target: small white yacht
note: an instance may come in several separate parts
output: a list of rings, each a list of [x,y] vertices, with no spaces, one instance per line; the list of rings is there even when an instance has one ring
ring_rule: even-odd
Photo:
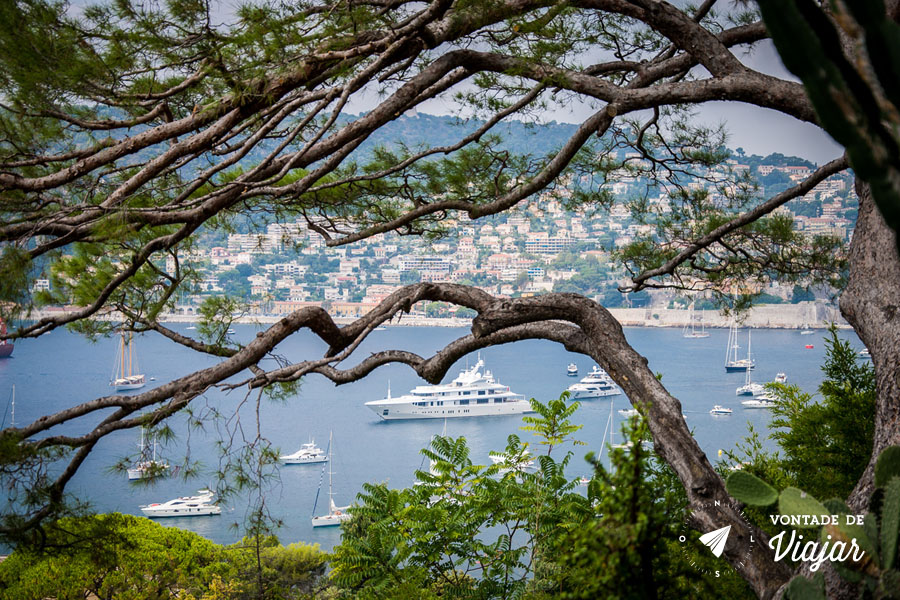
[[[212,491],[205,489],[199,491],[197,496],[181,497],[162,503],[154,503],[140,507],[142,512],[148,517],[154,518],[163,517],[179,517],[213,515],[221,515],[221,507],[215,504],[215,496]]]
[[[756,409],[760,409],[771,408],[775,406],[775,398],[767,394],[765,394],[743,401],[741,403],[745,408]]]
[[[713,409],[709,411],[711,415],[729,415],[733,413],[732,409],[718,405],[714,405]]]
[[[294,453],[280,456],[280,460],[286,464],[309,464],[322,463],[328,460],[327,454],[321,449],[316,446],[312,439],[310,442],[302,444],[300,449]]]
[[[622,394],[620,390],[605,371],[598,366],[595,365],[589,374],[579,382],[568,387],[571,399],[576,400],[588,398],[595,398]]]
[[[629,417],[635,416],[639,414],[637,410],[633,408],[629,409],[621,409],[618,411],[621,416],[631,418]]]
[[[577,376],[578,372],[578,368],[576,364],[574,363],[569,363],[567,367],[567,371],[566,372],[567,376],[573,376],[571,377]]]
[[[479,358],[478,362],[469,369],[463,370],[457,378],[446,384],[418,386],[405,395],[392,398],[388,389],[388,398],[364,403],[384,420],[489,416],[520,414],[532,411],[530,403],[522,395],[511,392],[509,387],[495,381],[491,372],[486,370],[482,373],[484,362]]]
[[[785,384],[787,381],[787,375],[783,372],[779,372],[778,374],[777,372],[775,379],[774,378],[774,383]]]

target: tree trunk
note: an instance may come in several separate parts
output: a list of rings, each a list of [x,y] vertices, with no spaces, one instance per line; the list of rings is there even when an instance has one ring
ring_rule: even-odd
[[[874,488],[874,466],[879,453],[888,446],[900,443],[900,339],[900,257],[898,257],[894,231],[887,226],[872,200],[869,185],[857,179],[855,187],[859,200],[859,213],[850,248],[849,281],[840,299],[840,308],[843,315],[852,326],[871,353],[876,375],[876,402],[874,442],[870,461],[847,501],[850,508],[859,513],[865,512]],[[829,563],[823,567],[826,585],[826,596],[831,599],[848,600],[858,598],[859,592],[856,586],[840,578]],[[808,569],[803,568],[803,575],[810,576]]]
[[[843,315],[852,326],[871,353],[875,369],[877,394],[873,453],[866,470],[847,501],[853,510],[865,510],[873,489],[873,471],[876,458],[886,446],[900,444],[900,260],[898,256],[894,232],[885,223],[873,202],[868,185],[857,179],[856,190],[859,200],[859,213],[850,249],[850,279],[840,299],[840,308]]]

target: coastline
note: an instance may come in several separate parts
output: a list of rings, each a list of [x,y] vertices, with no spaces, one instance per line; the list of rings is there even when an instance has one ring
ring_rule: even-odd
[[[843,319],[835,306],[822,302],[806,302],[797,304],[765,304],[755,306],[740,318],[740,327],[780,329],[826,329],[833,321],[839,329],[847,329],[851,326]],[[688,309],[649,308],[610,308],[609,311],[623,327],[650,327],[683,328],[690,325],[693,314]],[[383,324],[387,327],[471,327],[471,319],[452,317],[437,318],[416,314],[402,314]],[[694,327],[727,328],[731,323],[731,317],[714,310],[693,310]],[[233,322],[239,324],[271,324],[277,322],[286,315],[268,315],[254,314],[236,318]],[[195,323],[200,320],[198,315],[187,313],[165,313],[160,316],[161,323]],[[66,307],[49,307],[32,313],[31,319],[38,319],[73,310]],[[347,324],[355,321],[357,317],[332,315],[337,324]],[[120,320],[118,315],[111,314],[94,318],[110,320]]]

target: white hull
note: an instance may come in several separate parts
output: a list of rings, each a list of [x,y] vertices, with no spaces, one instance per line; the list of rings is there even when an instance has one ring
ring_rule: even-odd
[[[328,458],[327,453],[316,447],[314,441],[302,444],[301,449],[294,453],[287,455],[283,455],[278,458],[285,464],[317,464],[327,462]]]
[[[186,517],[216,515],[221,514],[221,507],[214,504],[214,495],[209,490],[201,490],[199,496],[181,497],[162,503],[155,503],[140,507],[142,512],[148,517],[154,518],[171,517]]]
[[[689,333],[683,334],[683,337],[689,339],[696,339],[707,338],[711,335],[708,333],[703,333],[698,332],[694,333]]]
[[[756,396],[761,394],[765,392],[765,386],[761,384],[750,383],[742,386],[736,389],[736,395],[745,395]]]
[[[313,517],[311,521],[313,527],[324,527],[339,526],[342,522],[349,521],[352,516],[348,513],[343,513],[339,512],[339,513],[317,517]]]
[[[762,400],[754,399],[752,400],[746,400],[741,403],[745,408],[752,409],[763,409],[770,408],[774,407],[775,403],[767,400]]]
[[[570,388],[568,391],[570,392],[570,398],[574,400],[596,398],[619,395],[622,393],[617,389],[607,389],[585,390],[574,390]]]
[[[193,507],[174,509],[155,509],[151,506],[141,508],[142,512],[148,517],[154,518],[171,517],[179,517],[200,516],[217,515],[221,514],[221,507],[217,506]]]
[[[409,405],[395,404],[388,407],[374,406],[368,406],[384,420],[449,418],[514,415],[533,412],[530,403],[522,400],[518,401],[481,405],[430,407],[421,407]]]
[[[461,372],[459,376],[450,383],[430,386],[418,386],[405,395],[391,398],[389,389],[387,398],[367,402],[364,404],[384,420],[447,418],[515,415],[532,412],[530,403],[521,395],[512,393],[508,386],[504,386],[495,381],[490,371],[480,372],[485,363],[479,358],[478,363],[471,368]]]
[[[143,387],[147,384],[145,381],[135,382],[129,382],[115,381],[110,384],[116,390],[123,390],[138,389]]]
[[[327,457],[304,457],[296,458],[288,456],[281,456],[280,459],[284,464],[317,464],[327,462]]]
[[[164,470],[169,468],[168,464],[160,463],[162,464],[144,464],[136,465],[135,467],[127,469],[127,475],[129,480],[135,480],[142,479],[150,476],[151,472],[155,472],[160,475]]]

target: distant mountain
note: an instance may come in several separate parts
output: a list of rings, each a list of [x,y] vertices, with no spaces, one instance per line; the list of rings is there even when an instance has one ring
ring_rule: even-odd
[[[471,119],[465,120],[450,116],[439,116],[422,113],[410,113],[401,116],[385,125],[370,136],[356,152],[365,155],[369,154],[373,148],[380,146],[390,147],[402,144],[431,147],[452,145],[484,124],[483,120]],[[578,126],[574,124],[551,122],[539,125],[510,120],[496,124],[489,134],[502,136],[503,140],[499,147],[512,152],[536,155],[545,155],[559,149],[575,132]],[[350,116],[351,121],[359,116]]]

